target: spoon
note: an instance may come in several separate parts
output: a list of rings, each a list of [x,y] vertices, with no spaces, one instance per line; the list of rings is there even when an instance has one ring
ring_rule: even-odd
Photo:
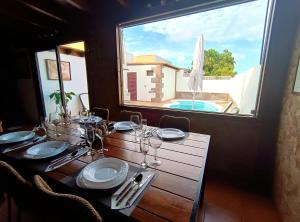
[[[141,182],[143,178],[143,174],[138,174],[133,180],[129,189],[121,195],[119,200],[117,201],[116,206],[118,206],[129,193],[134,187],[141,183]]]

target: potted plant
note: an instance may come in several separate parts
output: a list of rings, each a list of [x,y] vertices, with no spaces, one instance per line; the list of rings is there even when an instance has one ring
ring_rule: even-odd
[[[59,115],[61,115],[64,119],[68,113],[67,108],[68,103],[72,100],[72,97],[76,95],[75,93],[71,91],[72,92],[64,92],[65,97],[66,109],[65,111],[64,109],[61,102],[61,91],[59,90],[57,90],[55,91],[49,95],[50,99],[54,101],[57,107],[56,108],[56,112],[58,112],[57,109],[58,107],[59,111]]]

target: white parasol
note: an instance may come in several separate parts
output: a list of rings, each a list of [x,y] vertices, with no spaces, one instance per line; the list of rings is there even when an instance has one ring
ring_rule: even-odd
[[[188,86],[190,90],[193,90],[193,109],[194,107],[194,102],[196,93],[199,87],[202,91],[202,78],[204,74],[203,66],[204,64],[204,42],[203,35],[201,35],[198,39],[196,43],[193,58],[193,64],[192,71],[191,71],[188,83]]]

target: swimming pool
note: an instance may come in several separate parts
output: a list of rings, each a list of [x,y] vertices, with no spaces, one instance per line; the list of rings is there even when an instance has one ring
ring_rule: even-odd
[[[192,110],[203,111],[215,112],[219,112],[219,107],[213,103],[209,102],[201,101],[194,101],[194,108],[193,105],[193,101],[191,100],[178,100],[176,101],[166,105],[166,107],[174,109]]]

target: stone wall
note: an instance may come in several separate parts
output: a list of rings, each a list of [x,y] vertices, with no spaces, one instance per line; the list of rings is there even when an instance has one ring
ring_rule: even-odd
[[[288,82],[282,105],[283,109],[281,114],[279,131],[277,145],[277,154],[276,163],[275,182],[274,191],[275,201],[284,222],[300,222],[300,94],[293,93],[294,82],[299,59],[300,49],[300,29],[298,29],[298,35],[292,58],[290,65]]]

